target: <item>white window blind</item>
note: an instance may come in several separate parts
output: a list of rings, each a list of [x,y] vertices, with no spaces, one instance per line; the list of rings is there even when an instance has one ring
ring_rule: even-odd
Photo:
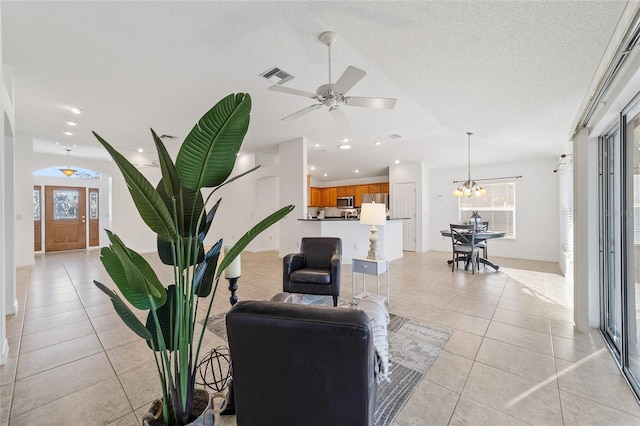
[[[463,222],[468,220],[475,210],[481,217],[483,222],[489,222],[489,229],[497,231],[501,231],[505,232],[505,237],[515,238],[516,208],[516,192],[515,181],[492,183],[481,184],[486,190],[485,195],[478,197],[461,197],[459,200],[459,220]]]

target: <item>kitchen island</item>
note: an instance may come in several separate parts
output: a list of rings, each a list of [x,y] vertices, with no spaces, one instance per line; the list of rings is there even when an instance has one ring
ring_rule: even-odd
[[[369,247],[370,226],[360,224],[357,219],[328,218],[324,219],[297,219],[305,223],[303,237],[337,237],[342,239],[342,264],[351,264],[353,258],[366,258]],[[391,261],[403,257],[403,219],[388,219],[385,225],[376,226],[378,241],[378,256]]]

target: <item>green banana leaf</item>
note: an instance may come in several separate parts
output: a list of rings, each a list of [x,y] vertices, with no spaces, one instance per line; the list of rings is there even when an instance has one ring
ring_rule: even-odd
[[[174,264],[174,256],[172,243],[157,235],[157,252],[162,262],[167,265],[179,266]],[[190,255],[191,262],[186,262],[188,251],[189,237],[184,237],[182,246],[184,250],[183,256],[184,262],[184,268],[194,265],[203,261],[205,255],[204,250],[204,245],[199,239],[193,238],[193,242],[197,244],[198,252],[198,256]]]
[[[145,177],[123,156],[101,137],[97,133],[93,132],[94,135],[98,140],[107,150],[120,170],[126,182],[135,205],[143,221],[157,234],[168,240],[172,240],[176,238],[176,233],[171,215],[158,193]]]
[[[156,312],[160,326],[165,345],[167,350],[172,351],[174,350],[174,335],[175,313],[175,300],[177,288],[174,284],[167,286],[167,303],[157,309]],[[146,322],[146,328],[152,336],[147,342],[147,345],[152,349],[156,348],[156,352],[160,350],[159,340],[152,310],[148,314]]]
[[[204,225],[199,233],[198,238],[202,243],[206,237],[211,226],[216,213],[222,199],[218,199],[216,203],[207,214],[205,220]]]
[[[232,94],[222,99],[201,118],[184,140],[176,160],[176,168],[181,182],[186,187],[199,190],[204,187],[214,187],[223,183],[231,173],[235,164],[236,158],[248,128],[250,119],[251,99],[248,94]]]
[[[162,182],[165,186],[165,192],[169,197],[173,197],[179,193],[180,183],[175,166],[162,141],[157,135],[153,129],[151,129],[152,136],[155,144],[159,159],[160,168],[163,175]]]
[[[154,299],[155,306],[162,306],[166,301],[166,291],[151,266],[135,251],[128,249],[116,235],[107,230],[107,234],[112,244],[101,249],[101,260],[107,272],[127,300],[138,309],[147,310],[152,308],[150,297]]]
[[[204,215],[205,209],[204,201],[201,192],[184,187],[179,187],[175,200],[176,202],[176,217],[180,235],[184,237],[189,236],[195,236],[200,231],[196,229],[200,214]],[[173,218],[174,212],[173,198],[165,192],[164,177],[158,185],[156,189],[167,209],[171,214]],[[201,221],[200,229],[204,223],[204,217]]]
[[[197,266],[194,275],[194,293],[199,297],[207,297],[210,293],[212,289],[219,256],[223,241],[221,238],[207,253],[205,256],[204,261]]]
[[[127,326],[139,336],[146,340],[150,340],[153,337],[149,331],[115,292],[114,292],[98,281],[94,280],[94,284],[102,291],[109,296],[116,312]]]

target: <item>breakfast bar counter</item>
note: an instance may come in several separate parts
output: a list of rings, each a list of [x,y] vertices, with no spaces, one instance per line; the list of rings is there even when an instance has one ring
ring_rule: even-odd
[[[342,239],[342,264],[351,264],[354,257],[359,258],[366,257],[369,247],[370,226],[360,224],[357,219],[326,218],[328,219],[297,219],[305,224],[304,237],[337,237]],[[378,241],[378,256],[392,261],[403,257],[403,219],[388,219],[385,225],[376,226]]]

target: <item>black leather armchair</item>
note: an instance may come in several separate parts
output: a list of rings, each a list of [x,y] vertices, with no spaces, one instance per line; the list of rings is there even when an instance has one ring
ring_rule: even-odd
[[[302,305],[269,301],[239,301],[226,315],[227,334],[232,362],[237,422],[238,426],[300,426],[369,426],[373,424],[377,386],[374,376],[374,352],[372,330],[367,314],[357,309],[335,309],[330,307]]]
[[[342,245],[340,238],[326,237],[305,237],[301,239],[300,252],[286,255],[283,259],[283,292],[322,295],[331,295],[336,307],[340,290],[340,276]]]

